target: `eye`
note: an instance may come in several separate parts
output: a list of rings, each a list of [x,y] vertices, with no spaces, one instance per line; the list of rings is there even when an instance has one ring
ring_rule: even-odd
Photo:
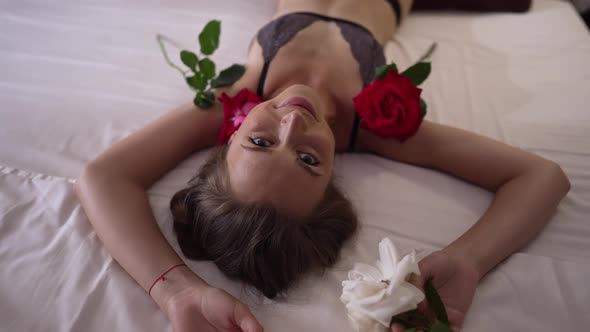
[[[318,166],[320,163],[320,161],[314,156],[310,154],[302,152],[300,152],[298,153],[300,160],[301,160],[306,164],[307,164],[311,166]]]
[[[250,142],[255,145],[258,146],[265,148],[268,148],[272,146],[273,144],[272,142],[264,138],[258,137],[249,137]]]

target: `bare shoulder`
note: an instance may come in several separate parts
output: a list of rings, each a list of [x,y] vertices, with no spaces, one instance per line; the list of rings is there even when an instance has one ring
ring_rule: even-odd
[[[492,190],[514,177],[542,164],[555,164],[534,154],[487,137],[465,130],[424,120],[415,136],[402,143],[396,140],[381,138],[365,130],[361,130],[359,134],[359,148],[363,151],[377,154],[386,158],[415,165],[439,170]]]
[[[264,63],[262,49],[258,42],[256,36],[252,40],[248,51],[245,65],[246,69],[243,76],[236,82],[232,86],[216,89],[215,94],[218,96],[224,92],[229,95],[235,94],[245,88],[251,91],[256,92],[256,91]]]
[[[104,173],[129,179],[147,188],[167,172],[173,168],[180,162],[196,151],[208,148],[214,145],[224,120],[223,106],[218,103],[211,109],[203,110],[195,106],[191,100],[165,113],[110,147],[88,164],[94,169],[99,169]],[[231,86],[224,89],[219,89],[216,94],[224,92],[233,96],[242,88],[252,88],[252,83],[248,81],[248,69],[245,75],[238,81]]]

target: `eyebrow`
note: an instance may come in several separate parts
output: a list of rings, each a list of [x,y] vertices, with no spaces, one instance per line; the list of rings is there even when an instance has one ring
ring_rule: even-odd
[[[296,158],[295,162],[307,172],[311,175],[315,177],[319,177],[323,175],[319,173],[314,170],[311,166],[306,164],[302,160],[297,157]],[[256,146],[249,146],[242,144],[240,144],[241,147],[247,150],[254,152],[272,153],[272,149],[265,148]]]

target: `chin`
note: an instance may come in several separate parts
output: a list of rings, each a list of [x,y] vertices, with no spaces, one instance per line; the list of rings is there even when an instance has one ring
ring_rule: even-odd
[[[302,97],[309,101],[313,106],[320,116],[325,117],[326,112],[325,108],[325,104],[323,99],[316,89],[308,85],[302,84],[295,84],[290,86],[278,95],[276,98],[280,100],[284,100],[293,97]]]
[[[320,97],[316,91],[311,87],[307,85],[303,84],[295,84],[290,86],[281,93],[281,95],[285,94],[286,97],[299,96],[301,96],[307,98],[319,99]]]

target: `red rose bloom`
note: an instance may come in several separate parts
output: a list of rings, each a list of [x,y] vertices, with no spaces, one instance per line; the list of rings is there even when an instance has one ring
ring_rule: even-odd
[[[224,93],[217,99],[223,104],[224,117],[224,121],[220,132],[216,141],[217,144],[226,144],[234,132],[238,130],[248,113],[257,105],[261,102],[260,97],[247,89],[242,89],[234,98],[230,97]]]
[[[376,80],[364,88],[353,100],[358,114],[363,121],[361,127],[367,129],[376,134],[384,138],[394,138],[402,142],[414,135],[417,131],[422,121],[420,97],[422,89],[418,88],[407,78],[392,70],[384,78]]]

